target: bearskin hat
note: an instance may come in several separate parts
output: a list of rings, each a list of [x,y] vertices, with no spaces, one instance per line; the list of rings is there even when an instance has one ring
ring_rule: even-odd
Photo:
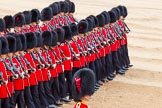
[[[65,1],[64,4],[65,2],[65,8],[64,12],[66,13],[69,12],[69,8],[70,10],[69,6],[69,2]]]
[[[60,2],[60,6],[61,12],[65,12],[65,6],[66,6],[64,1],[60,1],[59,4]]]
[[[88,32],[88,23],[85,19],[83,22],[83,20],[79,22],[78,25],[78,33],[83,34],[87,32]]]
[[[71,40],[72,38],[72,32],[69,26],[63,26],[62,28],[64,29],[65,33],[64,41],[65,40]]]
[[[51,46],[56,46],[57,45],[58,37],[57,32],[55,31],[51,31],[52,35],[52,42]]]
[[[5,22],[1,17],[0,20],[0,32],[2,32],[6,30],[6,27]]]
[[[64,40],[65,33],[64,29],[60,28],[56,28],[55,30],[57,34],[58,38],[58,42],[63,42]]]
[[[109,12],[103,11],[102,13],[104,16],[105,20],[105,24],[108,24],[110,21],[110,17],[108,13]]]
[[[8,15],[3,18],[5,22],[6,28],[13,28],[14,26],[14,20],[12,16],[10,15]]]
[[[78,27],[75,23],[71,23],[70,26],[72,32],[72,36],[78,35]]]
[[[99,23],[99,27],[104,27],[105,23],[105,18],[103,14],[100,14],[95,17],[97,18]]]
[[[50,6],[52,10],[52,15],[54,16],[58,14],[58,5],[55,3],[51,4]]]
[[[58,13],[62,12],[61,11],[61,9],[60,2],[55,2],[56,5],[57,3],[58,9]]]
[[[75,11],[75,4],[72,2],[71,2],[69,7],[69,11],[70,13],[74,13]]]
[[[9,52],[16,52],[16,38],[15,37],[11,35],[7,35],[6,38],[8,42]]]
[[[11,35],[15,37],[16,41],[16,51],[20,51],[22,48],[22,43],[20,37],[21,36],[23,35],[20,34],[13,34],[15,35]]]
[[[16,13],[18,14],[14,15],[13,19],[14,17],[14,26],[22,27],[25,23],[25,19],[24,14],[20,13]]]
[[[21,51],[23,51],[27,49],[27,40],[25,35],[23,34],[19,34],[20,40],[21,40],[22,48],[21,46]]]
[[[37,32],[35,32],[35,36],[37,37],[37,43],[36,47],[40,47],[44,45],[43,44],[41,33]]]
[[[52,16],[52,11],[51,7],[48,7],[44,8],[41,12],[41,20],[43,21],[47,21],[51,20],[51,19],[53,15]]]
[[[35,47],[36,47],[37,43],[37,38],[33,32],[27,32],[29,33],[25,33],[27,44],[27,49],[31,49]]]
[[[99,26],[99,24],[98,19],[93,15],[88,16],[92,18],[93,18],[94,22],[94,28]]]
[[[0,38],[1,44],[1,54],[5,54],[9,53],[9,49],[8,42],[6,38],[6,37],[1,36]]]
[[[80,102],[81,98],[88,95],[89,96],[93,95],[94,91],[95,83],[95,77],[94,73],[91,69],[85,68],[78,70],[74,75],[72,79],[72,94],[74,101],[78,102],[79,100]]]
[[[91,19],[93,18],[86,18],[86,19],[88,23],[88,31],[92,31],[94,26],[94,22],[92,21],[95,21]]]
[[[23,11],[23,12],[25,19],[25,24],[27,24],[27,25],[31,23],[31,11]]]
[[[119,9],[115,7],[116,8],[112,8],[111,12],[112,10],[115,14],[118,21],[120,18],[120,10]]]
[[[52,42],[52,33],[49,31],[43,31],[41,35],[42,37],[43,45],[51,46]]]
[[[32,9],[31,12],[31,22],[38,22],[39,21],[41,17],[40,12],[38,9]]]
[[[128,13],[127,9],[124,5],[123,7],[124,13],[124,17],[123,15],[124,18],[127,17]]]
[[[110,17],[110,23],[112,23],[116,22],[117,18],[116,19],[116,14],[112,11],[107,12],[109,13]]]

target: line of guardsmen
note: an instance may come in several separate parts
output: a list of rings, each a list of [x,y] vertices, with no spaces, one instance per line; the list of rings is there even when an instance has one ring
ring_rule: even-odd
[[[0,108],[15,108],[16,104],[20,108],[56,108],[64,103],[68,103],[73,99],[71,90],[72,76],[80,68],[88,67],[94,71],[96,79],[95,91],[105,82],[113,80],[117,74],[123,75],[128,68],[132,66],[129,59],[127,45],[127,38],[126,34],[130,32],[130,30],[127,26],[124,21],[127,14],[127,8],[124,6],[118,6],[109,11],[104,11],[96,16],[91,15],[81,21],[77,22],[73,16],[75,9],[75,4],[72,2],[67,0],[65,1],[55,2],[42,10],[41,12],[37,9],[33,9],[29,11],[20,12],[13,16],[8,15],[3,18],[0,18],[0,89]]]

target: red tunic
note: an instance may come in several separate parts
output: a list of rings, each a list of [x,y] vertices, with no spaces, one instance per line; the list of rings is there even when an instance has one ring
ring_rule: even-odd
[[[63,52],[67,59],[67,61],[66,59],[63,63],[65,72],[66,71],[71,71],[72,67],[71,60],[71,56],[72,58],[71,52],[68,45],[66,44],[62,44],[61,43],[60,48]]]
[[[59,21],[61,25],[59,26],[64,26],[65,24],[64,25],[64,20],[62,16],[57,17],[59,18]]]
[[[63,20],[64,25],[68,25],[67,17],[69,16],[65,16],[64,15]]]
[[[124,45],[128,44],[127,43],[127,38],[126,34],[123,35],[124,39],[122,41],[121,39],[121,44]],[[118,23],[121,28],[124,29],[125,27],[122,21],[118,20]]]
[[[30,75],[29,82],[30,80],[30,85],[37,85],[38,82],[37,81],[36,73],[34,72],[33,71]],[[33,68],[36,68],[34,61],[31,55],[32,54],[27,53],[24,55],[24,59],[25,57]],[[28,67],[27,65],[27,69],[30,69],[29,65]]]
[[[85,104],[81,102],[79,102],[75,104],[74,107],[75,108],[88,108],[88,105]]]
[[[47,25],[44,24],[40,26],[41,31],[47,31],[48,29]]]
[[[48,81],[49,80],[48,75],[49,69],[47,68],[42,68],[43,81]],[[48,63],[47,56],[45,52],[43,51],[42,50],[41,55],[44,59],[45,62]],[[44,64],[45,64],[42,60],[41,62]]]
[[[106,29],[102,29],[102,33],[106,40],[107,42],[109,40],[107,36],[108,31]],[[105,48],[105,55],[109,54],[111,50],[110,46],[108,45],[107,45],[103,48]]]
[[[76,54],[76,55],[78,59],[79,60],[72,60],[73,64],[73,67],[76,68],[80,68],[81,67],[80,58],[80,54],[78,53],[80,53],[78,49],[77,44],[74,40],[71,44],[71,46]],[[74,54],[73,57],[74,59]]]
[[[14,92],[14,83],[9,80],[8,83],[8,88],[11,94],[11,96]],[[10,70],[6,70],[8,77],[9,78],[11,76],[13,76]],[[11,67],[11,65],[7,59],[5,60],[6,64],[9,64],[7,65]],[[7,69],[7,68],[6,67],[6,69]]]
[[[59,76],[58,75],[56,67],[56,61],[55,57],[52,52],[53,51],[48,50],[48,54],[50,58],[52,61],[53,68],[51,68],[49,69],[51,74],[51,77],[55,78],[55,77]],[[49,64],[51,63],[49,62],[48,62]]]
[[[39,29],[37,25],[33,26],[31,26],[29,27],[29,31],[35,33],[33,32],[39,31]]]
[[[59,19],[58,18],[54,18],[55,22],[57,26],[57,27],[61,27],[61,25],[59,23]]]
[[[8,98],[11,94],[8,87],[8,83],[5,85],[1,85],[0,88],[0,99],[4,98]],[[8,77],[6,72],[6,68],[3,62],[0,62],[0,72],[4,73],[3,74],[3,77],[5,81],[8,81]]]
[[[87,60],[86,62],[86,57],[84,56],[80,56],[80,59],[81,67],[84,67],[86,65],[84,64],[88,62]],[[78,43],[84,52],[85,50],[83,44],[80,38],[79,40],[78,38],[77,43],[77,45]]]
[[[54,19],[51,19],[50,22],[51,26],[55,28],[57,27],[54,21]]]
[[[39,82],[43,81],[43,77],[42,70],[37,68],[38,66],[39,65],[40,65],[38,61],[39,59],[40,61],[40,59],[37,53],[33,53],[37,59],[38,60],[34,60],[34,57],[33,59],[36,66],[36,70],[35,74],[36,72],[37,81]],[[40,62],[42,63],[41,60]]]
[[[30,83],[29,78],[25,78],[24,81],[24,87],[26,87],[30,86]],[[25,62],[21,56],[19,56],[20,60],[20,61],[25,68],[26,70],[27,68],[27,66]]]
[[[54,46],[54,51],[56,54],[58,60],[56,61],[61,60],[62,60],[62,57],[59,50],[57,46],[55,48]],[[58,73],[63,73],[64,71],[64,65],[62,64],[57,64],[56,67]]]
[[[18,78],[19,79],[15,79],[14,82],[14,90],[24,90],[24,79]],[[17,68],[21,67],[18,61],[15,57],[13,58],[12,59],[13,63],[16,67]],[[19,72],[22,74],[23,74],[23,72],[22,68],[20,68]],[[17,73],[16,72],[16,74],[17,74]]]
[[[111,51],[117,51],[117,46],[118,42],[116,41],[112,44],[111,45]],[[115,34],[113,29],[111,27],[110,30],[111,32],[114,36],[115,39],[117,35]]]
[[[75,20],[73,16],[68,16],[71,22],[71,23],[75,23]]]

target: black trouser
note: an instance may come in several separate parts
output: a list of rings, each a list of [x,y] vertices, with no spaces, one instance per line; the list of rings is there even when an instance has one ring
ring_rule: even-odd
[[[94,71],[96,82],[97,80],[97,74],[95,68],[95,62],[94,64],[95,60],[94,62],[90,62],[89,65],[88,69],[89,67],[92,71],[93,69],[93,73]]]
[[[10,108],[15,108],[16,106],[16,102],[18,104],[18,108],[24,108],[25,104],[24,97],[24,91],[22,90],[15,90],[15,91],[12,97],[11,98],[11,102],[12,100]]]
[[[102,75],[101,69],[102,71],[101,66],[101,61],[98,57],[94,62],[96,74],[96,79],[97,81],[101,80],[101,73]]]
[[[124,54],[124,50],[123,50],[122,46],[118,49],[117,54],[121,67],[123,67],[125,63],[124,59],[124,55],[122,54]]]
[[[127,44],[125,45],[124,46],[126,59],[126,65],[129,65],[130,64],[130,60],[129,57]]]
[[[27,107],[28,108],[35,108],[35,107],[31,93],[30,88],[31,87],[25,87],[24,92],[24,97],[25,103]],[[25,107],[24,106],[24,108],[25,108]]]
[[[0,108],[10,108],[9,98],[2,98],[4,99],[0,99]]]
[[[49,104],[47,100],[47,98],[44,87],[43,82],[38,82],[38,87],[39,97],[42,107],[43,108],[47,108],[45,107],[49,106]]]
[[[51,78],[49,82],[49,83],[51,90],[51,91],[53,95],[56,100],[60,100],[61,96],[60,98],[60,93],[59,82],[58,77],[54,77],[56,78]]]
[[[66,79],[67,89],[67,93],[69,93],[69,97],[70,95],[72,98],[72,72],[70,71],[64,71],[64,74]]]
[[[113,67],[113,71],[117,71],[121,69],[121,65],[118,58],[117,51],[112,51],[112,61]]]
[[[59,84],[60,94],[61,98],[65,98],[66,96],[66,83],[64,73],[59,73],[58,80],[59,80]]]
[[[55,103],[56,101],[56,100],[52,94],[51,89],[49,85],[49,82],[48,81],[44,81],[43,83],[45,91],[47,98],[48,103],[51,105]]]
[[[122,66],[122,67],[127,65],[127,59],[125,47],[123,44],[121,47],[122,56],[121,54],[122,58],[122,62],[121,60]]]
[[[111,53],[105,56],[106,68],[106,75],[107,77],[111,74],[113,73],[113,69],[112,60],[112,54]]]
[[[41,103],[39,98],[38,85],[34,85],[30,86],[31,93],[33,98],[34,103],[36,108],[42,108]]]
[[[101,73],[101,79],[104,79],[106,76],[106,64],[105,57],[102,57],[100,58],[101,62],[101,71],[100,69]]]

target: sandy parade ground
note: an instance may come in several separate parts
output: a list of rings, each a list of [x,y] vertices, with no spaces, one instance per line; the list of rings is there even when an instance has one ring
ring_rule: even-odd
[[[90,108],[162,108],[162,13],[162,0],[72,0],[76,5],[76,10],[75,17],[79,20],[86,17],[91,14],[96,15],[105,10],[110,10],[113,6],[123,5],[127,6],[129,12],[127,17],[126,22],[131,29],[132,32],[128,35],[129,49],[129,53],[132,64],[135,66],[127,71],[126,75],[122,76],[118,75],[113,81],[106,83],[96,92],[89,103]],[[46,6],[53,2],[59,0],[0,0],[0,17],[2,17],[9,14],[13,15],[18,12],[35,8],[42,9]],[[74,104],[74,101],[69,104],[65,104],[60,108],[72,108]]]

